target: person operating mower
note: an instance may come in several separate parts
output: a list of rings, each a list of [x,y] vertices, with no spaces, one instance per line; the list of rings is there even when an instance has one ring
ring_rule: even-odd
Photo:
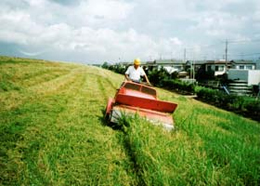
[[[145,80],[148,85],[152,85],[151,84],[147,76],[142,67],[140,67],[141,62],[140,59],[135,59],[134,61],[134,65],[129,66],[126,71],[125,74],[125,78],[129,81],[131,81],[137,83],[141,83],[141,77],[144,77]]]

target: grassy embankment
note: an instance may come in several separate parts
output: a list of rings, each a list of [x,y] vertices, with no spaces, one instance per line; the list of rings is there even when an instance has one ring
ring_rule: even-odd
[[[260,185],[260,125],[256,122],[179,95],[159,89],[159,99],[177,102],[179,105],[174,115],[177,130],[169,133],[138,118],[134,120],[127,118],[124,122],[130,125],[125,131],[115,130],[107,126],[103,118],[103,114],[108,97],[113,97],[116,90],[123,80],[123,76],[95,67],[21,59],[1,57],[0,64],[0,185],[157,185]]]

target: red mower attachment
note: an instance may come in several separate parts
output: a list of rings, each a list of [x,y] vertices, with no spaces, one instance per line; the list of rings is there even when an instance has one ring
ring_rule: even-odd
[[[178,104],[165,101],[157,100],[157,93],[155,89],[149,86],[128,81],[124,82],[118,90],[114,98],[109,98],[108,103],[106,109],[106,118],[111,122],[118,123],[118,119],[122,116],[122,114],[128,115],[132,115],[137,114],[140,116],[145,118],[155,124],[161,125],[168,130],[172,130],[174,127],[174,123],[173,119],[172,114],[175,110]]]

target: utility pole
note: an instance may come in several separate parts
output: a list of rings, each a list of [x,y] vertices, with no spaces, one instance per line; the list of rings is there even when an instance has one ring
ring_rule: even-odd
[[[195,58],[193,61],[193,79],[195,79]]]
[[[193,76],[192,73],[192,66],[193,68],[192,64],[192,60],[190,60],[190,78],[191,80]]]
[[[186,62],[186,48],[184,48],[184,62]]]
[[[226,68],[227,68],[228,54],[228,40],[226,38],[225,47],[225,56]]]

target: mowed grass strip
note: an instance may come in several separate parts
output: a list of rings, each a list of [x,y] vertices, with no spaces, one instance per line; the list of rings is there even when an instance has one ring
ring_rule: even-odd
[[[88,184],[93,185],[114,185],[119,184],[123,185],[134,184],[136,180],[126,173],[129,162],[118,142],[117,133],[110,128],[104,125],[103,112],[107,98],[104,97],[105,87],[109,87],[104,80],[102,87],[104,90],[100,90],[99,70],[90,67],[88,68],[82,66],[72,72],[72,77],[63,79],[63,85],[46,82],[18,94],[25,100],[10,112],[2,112],[1,123],[1,162],[3,169],[1,169],[1,183],[5,185],[13,184],[18,185],[82,185]],[[27,95],[35,93],[33,97]]]
[[[77,67],[76,65],[67,64],[63,63],[55,63],[51,62],[45,63],[41,61],[23,60],[14,59],[10,58],[11,59],[0,57],[0,93],[12,90],[20,90],[32,85],[41,83],[42,82],[48,81],[55,78],[70,72],[71,69]]]

